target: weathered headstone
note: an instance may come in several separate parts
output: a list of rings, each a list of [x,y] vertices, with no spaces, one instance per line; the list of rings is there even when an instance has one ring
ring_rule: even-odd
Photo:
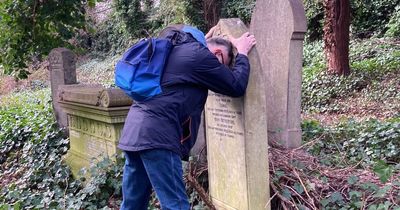
[[[106,89],[99,85],[66,85],[60,86],[59,95],[59,101],[61,106],[67,115],[69,124],[70,145],[70,149],[67,154],[66,161],[71,167],[74,175],[82,168],[90,166],[90,162],[94,159],[100,159],[104,157],[110,157],[118,152],[117,145],[123,125],[127,116],[132,100],[119,89]]]
[[[266,73],[264,77],[266,86],[268,126],[268,139],[280,142],[283,146],[291,148],[300,146],[301,142],[300,111],[301,113],[301,80],[302,58],[302,50],[304,37],[306,30],[306,20],[304,8],[301,0],[258,0],[253,14],[250,28],[250,32],[255,35],[257,42],[257,47],[262,67]]]
[[[57,99],[58,99],[57,93],[59,85],[75,84],[77,83],[76,74],[76,69],[75,65],[76,61],[76,57],[73,52],[65,48],[56,48],[51,51],[48,58],[49,62],[49,66],[51,86],[52,97],[53,103],[53,108],[57,122],[60,128],[65,128],[68,124],[67,119],[67,115],[63,111],[60,106]]]
[[[269,197],[268,141],[267,132],[266,100],[266,96],[264,82],[264,75],[257,52],[259,47],[255,47],[248,55],[251,67],[249,82],[245,97],[239,98],[233,98],[215,93],[210,91],[205,108],[205,114],[207,145],[207,155],[208,161],[210,193],[214,204],[219,209],[257,210],[270,208],[268,204]],[[218,27],[213,36],[223,36],[230,35],[234,37],[238,37],[248,30],[240,19],[223,19],[218,23]]]

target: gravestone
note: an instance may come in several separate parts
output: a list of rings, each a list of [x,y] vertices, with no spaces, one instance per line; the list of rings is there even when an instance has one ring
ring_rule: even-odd
[[[105,157],[111,157],[118,152],[117,146],[120,135],[132,101],[122,90],[114,88],[104,88],[100,85],[65,85],[59,87],[59,101],[60,105],[67,114],[69,126],[70,148],[66,157],[66,161],[70,166],[75,176],[82,167],[89,167],[92,160],[98,160]]]
[[[75,84],[77,83],[76,74],[76,69],[75,65],[76,61],[76,57],[74,53],[68,49],[64,48],[56,48],[51,51],[48,58],[49,62],[50,79],[51,83],[52,100],[53,108],[57,122],[60,128],[66,128],[68,124],[66,115],[61,108],[57,100],[57,93],[59,85]]]
[[[301,129],[300,125],[301,119],[301,85],[302,53],[303,42],[306,29],[306,20],[304,8],[301,0],[257,0],[250,27],[250,32],[255,35],[262,68],[265,73],[264,77],[266,86],[267,106],[268,132],[268,139],[280,142],[284,147],[292,148],[300,146],[301,142]]]
[[[266,96],[264,82],[264,73],[261,67],[260,60],[257,52],[259,47],[255,47],[248,55],[251,67],[249,82],[245,96],[240,98],[233,98],[209,91],[207,102],[205,106],[205,127],[206,131],[210,194],[214,205],[219,209],[231,209],[248,210],[269,209],[268,201],[269,197],[268,141],[267,130],[266,101]],[[238,19],[221,19],[218,24],[213,36],[225,36],[230,35],[237,38],[247,31],[247,27]]]

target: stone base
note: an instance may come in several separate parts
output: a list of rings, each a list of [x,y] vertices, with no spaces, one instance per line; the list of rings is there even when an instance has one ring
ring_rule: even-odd
[[[60,102],[61,106],[67,114],[69,127],[70,141],[70,149],[67,154],[66,161],[71,168],[74,175],[76,176],[81,168],[90,168],[90,163],[97,160],[100,160],[105,157],[113,157],[118,151],[117,146],[126,117],[130,107],[129,106],[121,107],[107,108],[82,104],[70,102]]]

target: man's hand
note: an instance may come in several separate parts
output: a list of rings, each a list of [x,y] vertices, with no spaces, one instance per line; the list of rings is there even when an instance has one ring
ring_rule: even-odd
[[[236,47],[239,54],[242,54],[247,56],[249,51],[251,50],[256,43],[256,40],[254,36],[249,34],[251,33],[247,32],[242,35],[242,36],[238,38],[234,38],[231,36],[229,36],[229,39],[235,47]]]
[[[205,36],[206,39],[208,39],[212,37],[217,27],[217,25],[213,26]]]

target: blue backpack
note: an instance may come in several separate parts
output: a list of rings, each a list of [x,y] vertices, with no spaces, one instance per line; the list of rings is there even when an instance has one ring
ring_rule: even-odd
[[[177,30],[178,29],[167,30],[165,38],[152,38],[144,39],[140,41],[125,52],[121,60],[117,61],[115,72],[115,84],[120,88],[128,95],[136,101],[144,101],[162,93],[161,80],[166,62],[171,50],[176,43],[181,33],[189,33],[197,40],[204,45],[206,45],[203,33],[197,29],[190,26],[185,26],[181,29]]]
[[[119,87],[128,95],[136,101],[143,101],[161,93],[162,92],[160,82],[164,66],[173,45],[169,39],[151,38],[147,39],[143,39],[129,49],[125,53],[120,61],[116,64],[115,75],[115,84]]]

